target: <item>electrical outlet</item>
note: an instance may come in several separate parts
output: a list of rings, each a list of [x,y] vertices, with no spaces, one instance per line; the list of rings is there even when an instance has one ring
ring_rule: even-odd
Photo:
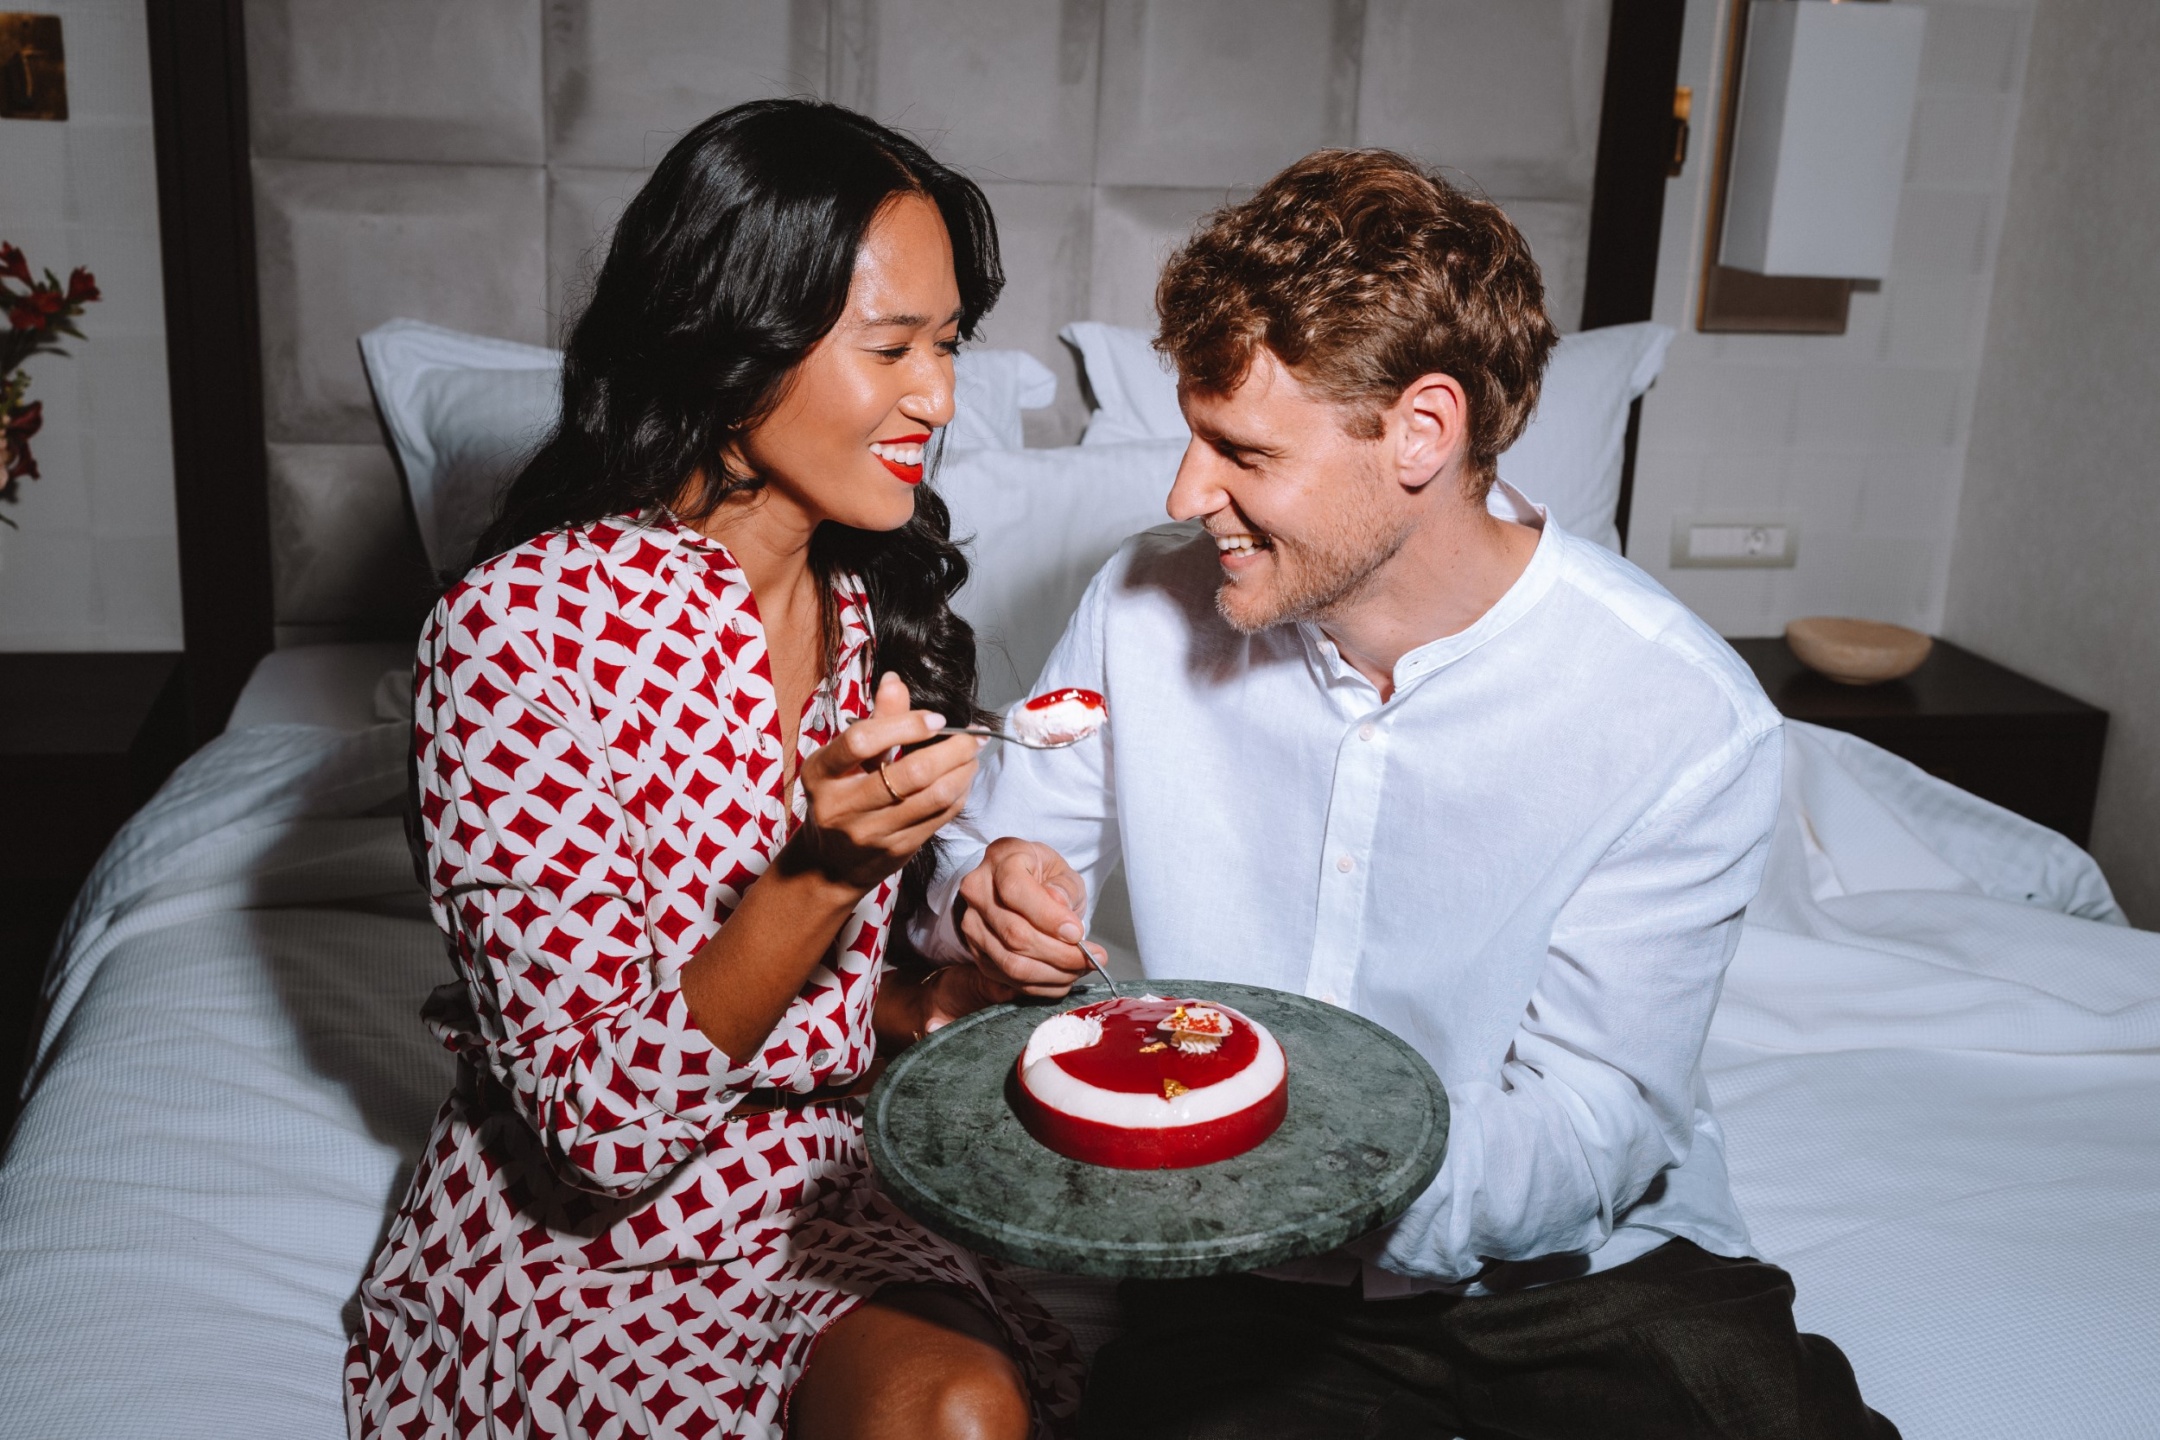
[[[1670,566],[1674,568],[1791,568],[1797,563],[1798,523],[1788,518],[1727,520],[1676,517],[1672,535]]]

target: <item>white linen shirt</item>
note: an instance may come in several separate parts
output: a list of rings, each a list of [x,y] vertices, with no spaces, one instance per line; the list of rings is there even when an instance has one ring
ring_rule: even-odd
[[[1476,1292],[1611,1267],[1679,1236],[1727,1257],[1750,1252],[1698,1066],[1708,1023],[1761,870],[1780,792],[1779,718],[1742,661],[1693,614],[1627,561],[1550,523],[1541,508],[1499,485],[1492,510],[1542,530],[1528,568],[1481,620],[1402,656],[1387,702],[1312,623],[1240,635],[1215,610],[1220,571],[1212,541],[1185,525],[1133,537],[1093,580],[1037,687],[1087,686],[1104,694],[1111,719],[1101,739],[1049,754],[993,746],[919,929],[926,947],[952,957],[951,896],[992,837],[1015,836],[1052,845],[1086,878],[1091,898],[1122,860],[1142,963],[1149,976],[1241,982],[1300,992],[1380,1022],[1419,1051],[1444,1081],[1452,1112],[1446,1159],[1434,1184],[1391,1229],[1360,1243],[1369,1296],[1404,1292],[1403,1276]]]

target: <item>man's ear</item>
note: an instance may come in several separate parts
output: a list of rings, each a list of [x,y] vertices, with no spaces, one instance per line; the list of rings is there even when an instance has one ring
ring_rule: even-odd
[[[1437,478],[1457,472],[1467,454],[1469,438],[1467,397],[1458,381],[1443,373],[1429,373],[1418,378],[1407,386],[1387,416],[1387,433],[1393,438],[1398,479],[1406,490],[1420,490]]]

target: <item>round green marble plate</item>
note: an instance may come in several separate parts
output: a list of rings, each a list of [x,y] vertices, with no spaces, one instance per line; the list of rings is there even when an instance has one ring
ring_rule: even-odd
[[[1061,1002],[998,1005],[960,1020],[905,1051],[884,1073],[867,1101],[865,1131],[871,1162],[896,1202],[931,1229],[988,1254],[1052,1271],[1110,1277],[1181,1278],[1241,1271],[1327,1251],[1397,1218],[1437,1175],[1445,1148],[1449,1111],[1440,1081],[1420,1055],[1381,1027],[1342,1009],[1286,992],[1229,983],[1150,979],[1152,993],[1225,1002],[1269,1027],[1286,1052],[1289,1080],[1288,1116],[1272,1137],[1242,1156],[1185,1170],[1141,1171],[1099,1167],[1063,1158],[1028,1136],[1010,1106],[1007,1084],[1032,1028],[1051,1015],[1107,996],[1102,989],[1077,990]]]

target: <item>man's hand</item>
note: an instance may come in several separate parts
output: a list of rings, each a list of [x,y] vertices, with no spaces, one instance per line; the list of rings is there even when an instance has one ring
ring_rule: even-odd
[[[1085,899],[1085,882],[1056,851],[1045,845],[1007,837],[991,843],[977,867],[962,880],[958,892],[957,931],[978,964],[997,979],[1034,997],[1061,997],[1090,967],[1079,946],[1083,932],[1079,910]]]

